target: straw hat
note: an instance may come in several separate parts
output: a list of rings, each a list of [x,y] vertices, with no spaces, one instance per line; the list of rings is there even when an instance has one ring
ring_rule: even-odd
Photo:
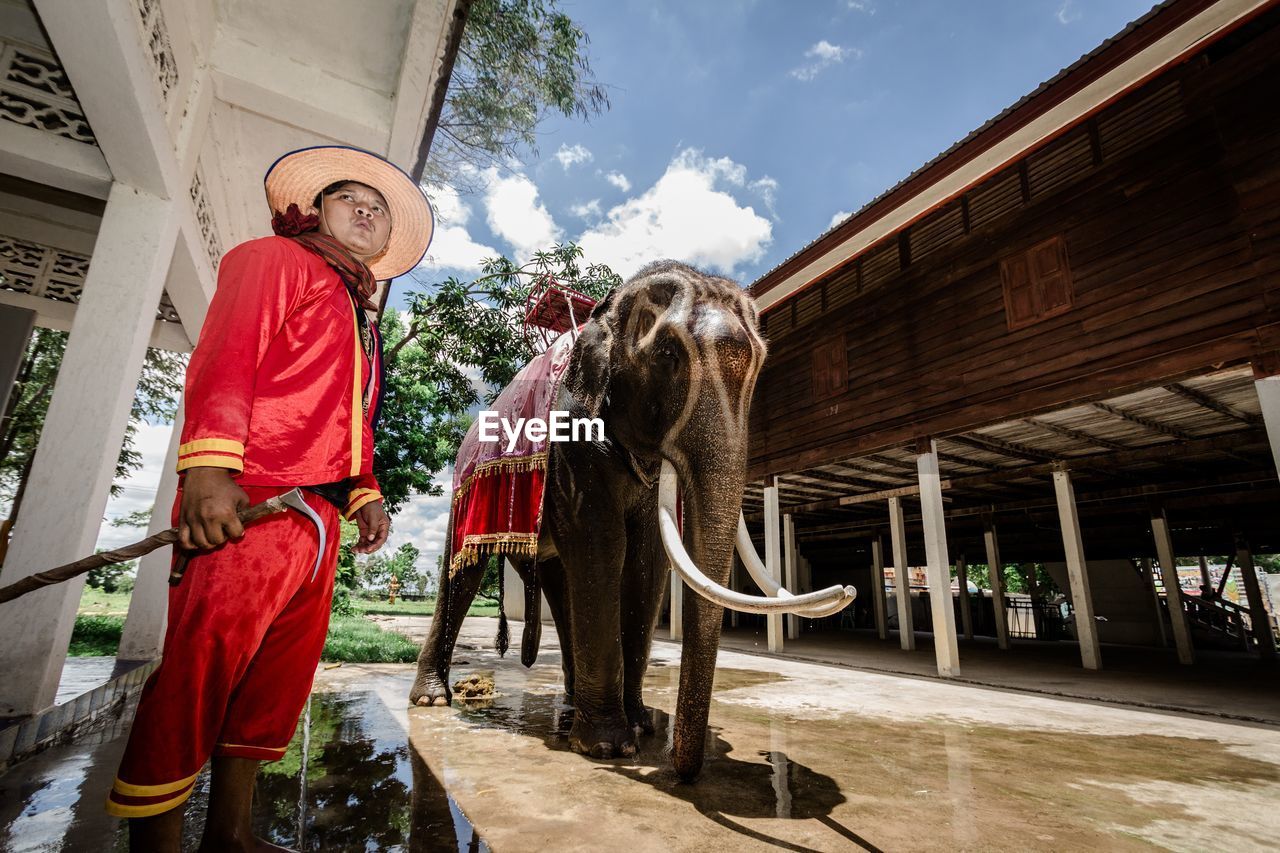
[[[387,244],[382,254],[368,264],[376,279],[385,280],[399,276],[414,268],[425,255],[433,233],[434,219],[429,202],[414,180],[400,168],[376,154],[347,146],[317,146],[289,152],[278,159],[269,169],[264,180],[267,200],[273,214],[285,212],[291,202],[304,212],[310,209],[317,194],[327,186],[339,181],[356,181],[378,190],[387,201],[391,222],[391,229]]]

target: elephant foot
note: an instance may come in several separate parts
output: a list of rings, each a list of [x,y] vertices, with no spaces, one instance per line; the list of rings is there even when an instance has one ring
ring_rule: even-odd
[[[420,673],[415,681],[410,693],[409,698],[411,704],[419,707],[438,706],[448,706],[451,702],[451,692],[446,682],[434,673],[424,674]]]
[[[640,706],[627,706],[627,722],[637,737],[643,734],[652,734],[656,731],[651,710],[640,703]]]
[[[621,720],[607,723],[602,722],[593,724],[584,720],[580,714],[576,714],[574,723],[569,734],[569,744],[574,751],[595,758],[631,757],[636,755],[637,748],[632,729]]]

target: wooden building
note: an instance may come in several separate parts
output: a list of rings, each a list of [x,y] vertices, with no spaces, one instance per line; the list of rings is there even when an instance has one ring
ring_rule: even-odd
[[[953,611],[949,567],[968,563],[1064,563],[1062,588],[1073,604],[1084,666],[1100,667],[1099,631],[1117,631],[1090,592],[1125,574],[1151,589],[1149,613],[1188,664],[1209,621],[1232,619],[1228,605],[1190,599],[1171,581],[1163,606],[1146,559],[1170,566],[1175,556],[1232,554],[1248,595],[1253,649],[1274,655],[1271,623],[1264,610],[1249,551],[1280,551],[1275,453],[1280,449],[1280,78],[1280,3],[1251,0],[1169,0],[1087,55],[753,284],[770,350],[754,403],[746,515],[785,535],[813,567],[813,584],[857,580],[884,636],[885,606],[865,566],[927,564],[933,624],[940,672],[959,672],[955,623],[972,619],[965,583]],[[1008,626],[995,619],[1003,646]],[[1250,619],[1236,612],[1236,631]]]

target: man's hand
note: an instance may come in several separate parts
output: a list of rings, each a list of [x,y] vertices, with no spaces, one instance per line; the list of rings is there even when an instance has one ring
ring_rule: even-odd
[[[359,533],[357,544],[352,548],[355,553],[372,553],[380,549],[387,539],[390,532],[390,520],[384,509],[383,502],[378,500],[366,504],[355,512],[354,519],[357,524]]]
[[[223,544],[229,539],[240,539],[245,531],[236,513],[249,505],[249,498],[234,480],[229,469],[213,467],[194,467],[186,471],[183,486],[183,495],[179,515],[179,545],[184,549],[210,549]]]

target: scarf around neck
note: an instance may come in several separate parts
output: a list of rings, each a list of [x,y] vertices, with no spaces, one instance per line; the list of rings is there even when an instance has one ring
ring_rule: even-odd
[[[273,232],[279,236],[290,238],[320,257],[336,271],[361,309],[376,311],[378,307],[370,300],[376,290],[377,283],[370,268],[351,254],[343,244],[333,237],[318,233],[319,219],[315,214],[302,215],[297,204],[290,204],[284,213],[277,212],[272,219]]]

